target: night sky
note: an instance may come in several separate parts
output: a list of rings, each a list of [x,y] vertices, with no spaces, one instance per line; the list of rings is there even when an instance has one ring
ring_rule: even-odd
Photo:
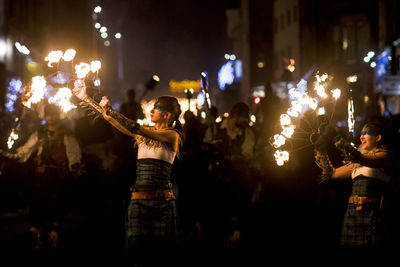
[[[169,94],[168,81],[173,80],[198,80],[202,71],[207,71],[209,75],[210,89],[217,88],[217,71],[225,61],[224,54],[231,52],[226,31],[226,1],[201,0],[187,1],[183,0],[169,1],[145,0],[147,1],[134,0],[132,1],[108,1],[101,3],[103,10],[97,19],[107,27],[112,35],[116,32],[121,32],[123,36],[120,40],[113,40],[109,47],[100,47],[99,54],[107,56],[104,71],[108,71],[104,84],[104,92],[108,94],[113,101],[120,101],[124,99],[126,90],[133,87],[137,89],[137,99],[142,94],[143,84],[155,74],[159,76],[161,80],[155,90],[146,94],[145,99],[153,98],[163,94]],[[115,82],[118,67],[116,62],[118,49],[120,49],[124,64],[124,78],[121,83]]]

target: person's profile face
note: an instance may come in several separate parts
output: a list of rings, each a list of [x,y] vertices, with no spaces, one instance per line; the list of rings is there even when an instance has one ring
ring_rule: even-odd
[[[367,127],[364,126],[361,132],[360,140],[361,142],[361,147],[365,150],[371,150],[377,147],[378,145],[378,143],[381,137],[380,136],[377,132],[372,130]]]

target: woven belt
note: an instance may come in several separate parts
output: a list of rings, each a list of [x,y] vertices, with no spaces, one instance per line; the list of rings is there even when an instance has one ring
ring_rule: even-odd
[[[354,196],[350,196],[349,199],[348,203],[353,204],[357,204],[356,209],[358,211],[362,209],[363,205],[363,204],[367,203],[374,204],[380,202],[380,208],[382,208],[382,205],[383,197],[367,197],[363,196],[353,195]]]
[[[164,200],[176,199],[172,190],[157,190],[159,191],[145,192],[132,192],[131,195],[131,199],[166,199]]]

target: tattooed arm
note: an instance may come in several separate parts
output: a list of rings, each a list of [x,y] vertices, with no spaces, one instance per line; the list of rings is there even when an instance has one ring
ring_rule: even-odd
[[[123,133],[132,136],[137,132],[139,128],[139,124],[112,109],[106,97],[103,97],[102,102],[98,103],[93,99],[88,96],[86,92],[86,86],[84,81],[78,78],[74,83],[74,88],[72,91],[76,97],[82,101],[85,106],[88,106],[100,114],[108,121],[119,130]]]
[[[104,119],[108,121],[119,130],[124,133],[130,136],[134,137],[135,135],[139,135],[155,140],[162,142],[169,143],[173,148],[177,152],[180,138],[179,134],[175,131],[170,129],[159,129],[156,131],[148,129],[149,128],[142,127],[137,123],[132,120],[127,118],[121,114],[111,109],[109,101],[107,97],[104,95],[100,104],[104,111],[102,114]]]

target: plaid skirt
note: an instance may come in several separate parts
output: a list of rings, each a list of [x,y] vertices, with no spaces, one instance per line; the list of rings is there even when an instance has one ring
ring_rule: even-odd
[[[383,212],[380,206],[380,202],[379,200],[375,203],[364,203],[361,209],[357,210],[357,204],[349,203],[344,218],[340,242],[342,247],[347,248],[353,248],[360,247],[358,248],[376,247],[381,244],[385,236],[385,231],[383,219]],[[363,176],[353,179],[352,196],[358,196],[375,197],[379,199],[382,197],[385,191],[386,184],[382,181],[372,178],[368,178]]]
[[[128,246],[135,246],[135,242],[138,237],[142,236],[159,237],[171,239],[175,241],[179,241],[180,235],[178,229],[178,222],[176,210],[176,203],[174,199],[167,200],[163,198],[158,198],[154,199],[132,199],[129,205],[126,216],[126,233]],[[160,160],[152,159],[141,159],[137,161],[137,179],[132,189],[135,191],[148,191],[151,187],[153,192],[158,189],[162,189],[171,188],[171,184],[169,180],[171,169],[171,164]]]

